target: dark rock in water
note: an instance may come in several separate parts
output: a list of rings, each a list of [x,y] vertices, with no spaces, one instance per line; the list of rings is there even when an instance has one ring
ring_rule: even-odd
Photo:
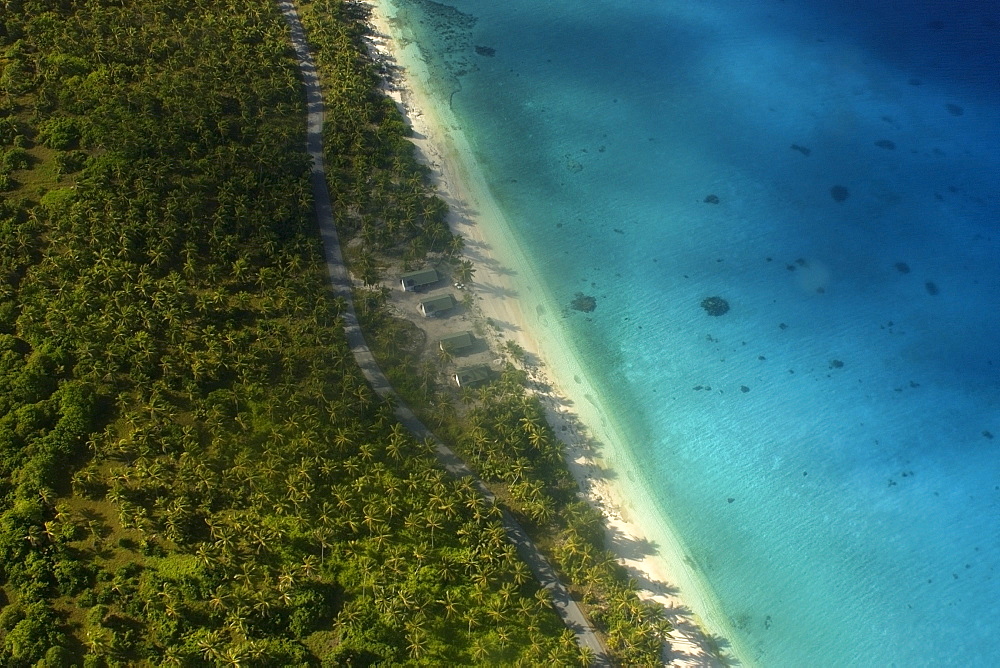
[[[728,302],[720,297],[714,296],[702,300],[701,305],[710,316],[721,316],[727,313],[730,308]]]
[[[849,195],[849,190],[845,187],[840,185],[836,185],[831,188],[830,192],[833,199],[837,202],[843,202],[847,200]]]
[[[896,144],[892,141],[887,139],[883,139],[875,142],[875,145],[878,147],[889,150],[893,150],[896,148]]]
[[[949,113],[954,116],[960,116],[964,114],[964,110],[961,106],[954,104],[948,103],[950,104],[945,105]]]
[[[928,294],[933,296],[939,294],[939,287],[933,282],[929,281],[925,283],[925,288]]]
[[[721,203],[719,197],[713,194],[709,195],[704,198],[704,203],[715,204]]]
[[[793,150],[800,152],[803,156],[809,156],[811,152],[809,148],[796,144],[792,144],[790,148]]]
[[[747,393],[751,390],[750,389],[749,387],[745,385],[741,385],[740,389],[742,393]]]
[[[732,503],[736,500],[734,499],[736,498],[731,497],[727,498],[727,502],[731,504]]]
[[[494,48],[485,46],[475,46],[475,52],[479,55],[486,57],[494,57],[496,52]]]
[[[911,270],[908,264],[904,262],[897,262],[894,266],[900,273],[904,274],[908,274]]]
[[[829,365],[831,369],[838,369],[844,367],[844,361],[836,359],[831,360]]]
[[[993,434],[989,431],[987,430],[983,430],[982,434],[985,438],[993,440],[992,439],[994,438]]]
[[[593,312],[596,308],[596,298],[578,292],[571,304],[573,309],[583,312]]]

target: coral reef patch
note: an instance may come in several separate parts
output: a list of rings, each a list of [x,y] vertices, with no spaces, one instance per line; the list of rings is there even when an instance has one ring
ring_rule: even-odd
[[[704,203],[715,204],[719,204],[720,200],[718,196],[714,194],[708,194],[704,199]]]
[[[875,146],[888,150],[893,150],[896,148],[896,144],[891,140],[886,139],[882,139],[875,142]]]
[[[571,303],[571,307],[576,310],[589,313],[596,309],[596,298],[592,296],[586,295],[583,293],[578,292]]]
[[[830,190],[831,197],[837,202],[843,202],[847,200],[849,196],[849,191],[845,186],[839,185],[834,185]]]
[[[711,316],[721,316],[727,313],[730,309],[729,303],[724,299],[718,296],[714,296],[703,299],[700,306]]]

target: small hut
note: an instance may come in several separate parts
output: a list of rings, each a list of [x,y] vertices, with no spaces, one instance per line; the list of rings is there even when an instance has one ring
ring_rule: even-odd
[[[473,366],[460,369],[455,373],[454,378],[457,386],[461,388],[473,388],[481,385],[487,382],[490,378],[490,371],[488,367],[484,366]]]
[[[401,286],[404,291],[415,291],[437,282],[440,278],[438,273],[433,267],[401,274],[400,281]]]
[[[426,317],[439,316],[453,309],[458,303],[450,293],[419,302],[419,311]]]
[[[464,331],[453,335],[445,337],[440,340],[439,346],[441,350],[453,354],[460,354],[465,352],[473,346],[474,340],[472,333],[468,331]]]

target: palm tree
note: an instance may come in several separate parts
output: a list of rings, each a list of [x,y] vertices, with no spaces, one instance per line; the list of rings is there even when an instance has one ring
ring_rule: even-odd
[[[431,529],[431,547],[433,550],[434,542],[434,535],[435,529],[441,530],[444,525],[441,517],[435,510],[430,510],[424,514],[424,525]]]
[[[229,596],[221,587],[217,587],[210,600],[209,601],[209,607],[218,612],[225,612],[229,603]]]
[[[588,646],[582,645],[578,647],[579,665],[583,668],[587,668],[593,665],[596,659],[596,654],[593,649]]]
[[[454,355],[452,351],[447,347],[441,346],[438,351],[438,358],[442,365],[447,365],[454,361]]]
[[[411,657],[418,660],[426,654],[428,643],[427,633],[422,628],[416,627],[407,633],[407,639],[408,643],[407,648],[409,650]]]
[[[244,665],[249,657],[243,646],[231,645],[216,658],[224,665],[238,668]]]
[[[447,589],[443,598],[436,601],[441,604],[445,611],[446,617],[450,618],[459,613],[458,606],[460,596],[454,589]]]
[[[300,568],[301,573],[306,577],[312,577],[316,571],[316,561],[314,555],[306,555],[304,558]]]
[[[484,663],[490,655],[490,650],[487,637],[483,636],[476,636],[470,649],[470,653],[474,659],[478,662]]]
[[[111,643],[106,634],[105,629],[101,628],[95,630],[88,630],[86,643],[92,653],[98,656],[107,654],[111,649]]]

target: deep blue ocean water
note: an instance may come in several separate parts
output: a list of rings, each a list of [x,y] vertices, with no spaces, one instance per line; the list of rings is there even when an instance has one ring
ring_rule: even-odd
[[[392,0],[434,74],[441,104],[451,104],[520,246],[542,279],[571,347],[626,439],[624,449],[607,455],[631,476],[632,492],[663,517],[682,545],[685,566],[700,589],[701,613],[742,662],[767,666],[1000,666],[995,612],[1000,591],[1000,4],[968,1],[671,0],[589,1]],[[597,309],[588,315],[568,308],[577,292],[596,297]],[[727,300],[730,311],[714,318],[700,304],[713,295]]]

